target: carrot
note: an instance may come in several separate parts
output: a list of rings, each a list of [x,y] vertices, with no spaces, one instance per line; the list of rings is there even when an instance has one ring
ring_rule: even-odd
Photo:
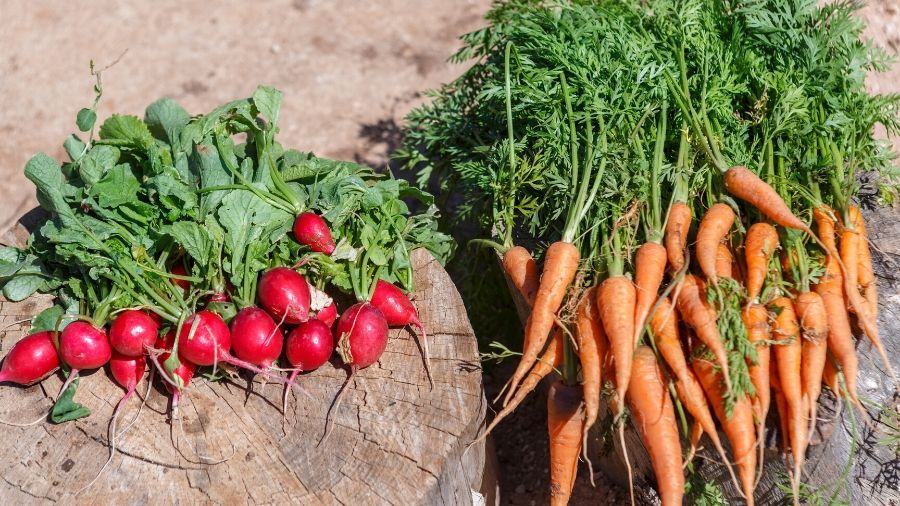
[[[892,378],[896,386],[900,386],[900,384],[881,340],[880,335],[874,316],[869,309],[869,305],[861,295],[858,286],[859,279],[860,245],[860,232],[858,228],[847,227],[841,232],[840,251],[840,258],[843,264],[844,278],[844,291],[852,311],[857,314],[860,326],[879,354],[886,369]],[[850,219],[854,221],[854,215],[853,208],[848,212]],[[853,221],[849,225],[853,226]]]
[[[725,377],[721,371],[717,371],[713,363],[703,359],[695,357],[691,363],[692,367],[710,402],[730,442],[743,488],[743,494],[749,506],[754,504],[753,494],[755,485],[756,461],[756,445],[755,428],[752,409],[750,402],[746,397],[741,397],[734,403],[730,419],[726,414],[724,398],[726,392],[722,384]]]
[[[825,262],[825,272],[814,287],[814,291],[820,295],[826,310],[828,329],[827,347],[844,374],[847,389],[851,402],[864,412],[857,393],[858,358],[856,353],[844,296],[842,275],[837,260],[833,254],[829,253]],[[820,239],[830,252],[836,252],[834,223],[831,210],[823,206],[814,209],[814,214]],[[840,392],[834,389],[836,395]]]
[[[563,342],[565,338],[561,329],[557,329],[543,354],[537,361],[519,387],[511,400],[494,418],[486,429],[471,444],[477,443],[485,438],[501,421],[515,410],[536,387],[540,381],[561,364],[563,355]]]
[[[553,326],[556,313],[559,309],[568,287],[575,275],[578,267],[579,257],[578,249],[571,243],[559,241],[552,244],[547,250],[539,288],[536,294],[532,310],[526,325],[522,357],[509,383],[509,389],[504,400],[504,406],[509,402],[520,382],[533,365],[544,345]]]
[[[684,460],[684,467],[692,461],[696,453],[699,442],[703,435],[704,431],[700,423],[695,420],[694,421],[691,427],[691,431],[689,441],[689,451],[687,456]]]
[[[682,456],[679,435],[672,401],[668,394],[662,374],[653,352],[648,346],[640,346],[635,351],[627,399],[635,424],[649,454],[656,477],[659,495],[663,506],[681,506],[684,494],[684,477],[682,469]]]
[[[548,429],[550,441],[550,505],[564,505],[568,503],[577,473],[577,462],[581,451],[584,420],[584,406],[582,400],[582,390],[580,386],[569,386],[557,380],[550,388],[548,396]]]
[[[685,263],[684,253],[687,243],[687,238],[690,226],[691,218],[691,209],[683,202],[675,202],[671,206],[667,220],[665,230],[665,237],[664,241],[669,264],[674,271],[680,271],[683,267]]]
[[[835,395],[839,399],[841,398],[838,379],[838,369],[836,365],[836,361],[833,357],[829,356],[826,359],[825,365],[823,370],[822,383],[823,385],[828,387]]]
[[[787,403],[784,395],[780,388],[774,388],[775,385],[779,385],[777,381],[773,381],[773,391],[776,403],[776,408],[779,420],[779,426],[781,437],[781,444],[783,453],[786,460],[791,448],[789,437],[788,419],[789,419]],[[772,372],[774,376],[776,373]],[[775,371],[774,367],[772,370]]]
[[[746,306],[741,314],[742,320],[747,331],[749,341],[755,346],[758,360],[756,364],[748,364],[750,378],[755,390],[755,394],[751,401],[752,406],[757,425],[757,441],[765,441],[765,424],[771,401],[770,372],[771,349],[768,342],[771,336],[768,320],[768,312],[764,307],[758,304],[751,303]],[[759,463],[761,476],[764,459],[765,445],[759,444]]]
[[[878,297],[873,268],[871,253],[869,246],[866,226],[859,209],[854,206],[850,206],[849,213],[859,234],[858,241],[859,254],[858,271],[858,282],[871,318],[876,319],[878,311]]]
[[[625,396],[629,385],[634,345],[633,339],[634,331],[634,310],[636,299],[635,286],[626,276],[613,276],[603,281],[596,293],[597,297],[596,301],[603,327],[609,341],[610,349],[615,367],[615,380],[617,397],[620,401],[617,416],[621,414],[624,408]]]
[[[660,298],[657,308],[652,314],[650,325],[656,347],[671,370],[676,379],[675,386],[678,397],[687,410],[691,414],[702,430],[706,432],[728,469],[736,485],[740,488],[734,475],[716,429],[712,414],[708,405],[701,386],[687,364],[678,331],[678,323],[677,316],[668,298]]]
[[[698,228],[696,242],[696,257],[701,270],[705,276],[715,284],[716,280],[716,259],[718,246],[729,232],[735,220],[735,215],[730,206],[722,203],[716,203],[708,209],[700,223]]]
[[[503,268],[513,285],[522,295],[525,300],[529,305],[533,305],[535,296],[538,289],[539,281],[536,263],[528,250],[520,246],[514,246],[505,253],[502,260]]]
[[[651,308],[656,301],[659,288],[664,275],[667,255],[665,248],[661,245],[653,242],[646,242],[638,250],[635,257],[635,284],[636,296],[634,323],[634,345],[636,347]]]
[[[716,276],[720,276],[724,277],[733,278],[733,273],[732,271],[734,258],[729,247],[724,243],[719,243],[717,246],[715,264],[715,268]]]
[[[596,288],[592,287],[585,292],[577,306],[575,320],[576,338],[578,345],[578,353],[582,371],[582,386],[585,405],[585,415],[584,438],[586,439],[588,431],[595,422],[598,416],[602,375],[601,357],[605,354],[606,338],[596,305]]]
[[[775,323],[772,330],[773,337],[776,342],[774,348],[775,360],[781,389],[787,405],[787,423],[794,464],[792,484],[795,498],[799,496],[799,482],[805,458],[805,451],[808,443],[806,417],[808,409],[804,401],[801,380],[801,364],[802,344],[800,338],[800,331],[792,301],[786,297],[779,297],[772,301],[770,306],[775,314]]]
[[[687,275],[684,279],[676,301],[676,306],[686,324],[693,329],[696,335],[713,353],[724,374],[727,390],[731,390],[727,353],[718,331],[715,311],[706,303],[705,288],[702,282],[692,275]]]
[[[774,227],[763,222],[753,224],[748,230],[745,239],[745,257],[747,266],[746,281],[748,300],[755,301],[759,297],[768,269],[768,265],[772,255],[779,245],[778,235]]]
[[[768,218],[777,224],[789,228],[802,230],[812,235],[808,227],[798,218],[793,214],[787,205],[774,188],[743,166],[735,166],[727,170],[724,176],[726,190],[732,195],[751,204]]]
[[[827,344],[828,330],[827,315],[824,303],[820,295],[814,292],[803,292],[796,297],[794,303],[803,338],[801,357],[801,384],[803,395],[807,403],[809,414],[809,427],[808,434],[811,435],[816,424],[817,412],[817,403],[821,390],[822,379],[827,355]]]

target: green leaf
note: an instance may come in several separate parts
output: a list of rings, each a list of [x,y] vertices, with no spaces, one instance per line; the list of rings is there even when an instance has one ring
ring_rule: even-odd
[[[105,145],[95,145],[84,157],[80,162],[79,171],[81,178],[86,184],[90,186],[95,184],[103,178],[108,172],[114,168],[120,157],[120,152],[116,147]]]
[[[116,207],[133,201],[137,199],[137,194],[141,187],[140,183],[133,173],[131,167],[127,164],[119,164],[114,167],[96,184],[91,189],[91,195],[99,198],[100,205],[104,207]]]
[[[209,264],[212,246],[212,239],[206,229],[194,222],[181,221],[176,223],[171,226],[170,233],[173,237],[197,263],[205,268]]]
[[[50,414],[50,418],[53,423],[58,424],[82,418],[90,415],[89,409],[73,401],[73,399],[80,381],[80,377],[76,377],[62,394],[54,405]]]
[[[18,274],[7,281],[3,287],[3,293],[4,297],[13,302],[17,302],[26,299],[37,291],[45,281],[46,277],[38,274]]]
[[[117,143],[145,148],[153,143],[154,139],[150,131],[145,123],[135,116],[115,114],[106,120],[100,128],[99,133],[101,139],[112,141],[121,141]]]
[[[269,86],[259,86],[255,91],[252,98],[254,104],[257,109],[270,123],[269,128],[273,129],[277,126],[279,113],[282,97],[282,93],[278,90]]]
[[[13,275],[21,268],[25,261],[25,253],[17,248],[13,247],[0,247],[0,278],[8,277]]]
[[[34,183],[37,189],[37,198],[42,207],[47,210],[62,215],[72,216],[72,212],[64,198],[64,191],[65,181],[59,165],[54,159],[43,153],[38,153],[27,162],[24,173],[26,177]]]
[[[148,127],[153,136],[168,143],[169,145],[174,147],[180,142],[181,134],[190,119],[190,115],[178,104],[173,100],[169,98],[161,98],[147,107],[144,116],[144,121]]]
[[[97,117],[95,111],[91,109],[86,108],[82,108],[77,114],[76,120],[76,124],[79,130],[83,132],[88,132],[94,125],[96,121]]]
[[[73,315],[65,316],[65,309],[57,304],[44,310],[33,319],[30,333],[35,333],[43,331],[50,331],[57,330],[62,331],[68,324],[76,319]],[[57,322],[59,322],[59,326],[57,329]]]
[[[84,154],[86,146],[84,142],[79,139],[76,134],[71,134],[64,142],[63,146],[68,155],[71,160],[76,160]]]
[[[195,145],[192,157],[191,163],[199,168],[200,184],[201,189],[215,186],[231,184],[233,179],[222,163],[218,151],[211,141],[207,140],[202,143]],[[202,194],[200,201],[199,216],[202,217],[216,209],[228,191],[218,190]]]

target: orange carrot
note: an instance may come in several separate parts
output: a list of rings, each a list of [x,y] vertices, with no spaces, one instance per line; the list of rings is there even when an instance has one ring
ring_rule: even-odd
[[[539,281],[536,263],[528,250],[520,246],[514,246],[507,251],[503,257],[503,268],[514,286],[522,295],[525,300],[529,305],[533,305],[535,296],[538,289]]]
[[[833,254],[828,254],[825,263],[825,272],[814,289],[822,298],[826,310],[828,327],[827,347],[843,372],[847,389],[851,402],[864,412],[858,398],[857,387],[858,362],[844,296],[842,276],[838,262]],[[830,252],[836,252],[834,223],[831,210],[824,206],[813,209],[820,239]]]
[[[535,297],[533,308],[526,325],[522,357],[509,383],[509,389],[504,400],[504,406],[508,403],[520,382],[533,365],[543,347],[554,324],[556,313],[559,309],[568,287],[577,272],[579,257],[578,249],[571,243],[559,241],[552,244],[547,250],[539,288]]]
[[[577,463],[581,451],[584,420],[584,406],[582,400],[582,390],[580,386],[569,386],[557,380],[550,388],[547,404],[548,410],[548,428],[550,443],[550,505],[567,505],[570,498],[577,472]]]
[[[759,297],[768,269],[768,265],[772,255],[779,245],[778,235],[774,227],[764,222],[754,224],[749,228],[745,238],[745,257],[747,266],[746,281],[748,300],[754,301]]]
[[[781,438],[781,447],[786,460],[788,454],[791,450],[789,435],[789,429],[788,425],[789,415],[786,399],[777,381],[772,381],[773,389],[779,421],[779,427]],[[776,369],[773,367],[773,376],[777,377]]]
[[[841,397],[839,386],[838,375],[838,370],[836,362],[832,356],[827,356],[824,369],[823,370],[822,384],[830,389],[839,400]]]
[[[724,374],[727,390],[731,390],[727,353],[718,331],[716,313],[706,302],[706,294],[704,284],[693,275],[687,275],[684,279],[675,304],[685,323],[694,330],[696,335],[713,353]]]
[[[684,477],[682,469],[682,456],[679,435],[672,401],[668,394],[662,374],[653,352],[648,346],[640,346],[635,351],[627,398],[635,424],[649,454],[656,477],[660,499],[663,506],[681,506],[684,494]]]
[[[520,385],[511,401],[496,415],[487,428],[474,440],[473,444],[482,440],[506,417],[514,411],[547,375],[560,365],[563,355],[563,341],[565,337],[561,329],[557,329],[547,346],[547,348]]]
[[[733,166],[724,174],[725,189],[732,195],[751,204],[771,220],[782,226],[805,231],[811,234],[808,227],[792,213],[784,201],[771,186],[745,167],[741,166]]]
[[[732,270],[734,258],[729,247],[724,243],[718,243],[716,253],[715,268],[716,276],[733,278],[733,274]]]
[[[826,308],[820,295],[814,292],[803,292],[795,298],[794,305],[799,321],[803,339],[801,357],[801,383],[803,396],[807,403],[809,411],[809,427],[808,434],[811,435],[816,424],[817,412],[817,403],[821,390],[822,379],[827,355],[827,345],[828,329]]]
[[[716,259],[718,247],[733,225],[736,216],[730,206],[718,202],[709,208],[700,223],[698,230],[695,250],[698,263],[704,275],[715,284],[717,276],[716,271]]]
[[[808,442],[806,416],[808,409],[804,400],[801,381],[801,364],[802,346],[799,327],[792,301],[786,297],[778,297],[770,303],[775,317],[775,323],[772,330],[772,334],[775,341],[774,352],[780,386],[787,405],[787,422],[792,453],[794,460],[793,484],[794,497],[799,497],[799,482],[805,458],[805,452]]]
[[[613,276],[603,281],[596,293],[597,297],[596,301],[601,321],[610,345],[610,349],[615,367],[615,381],[619,406],[618,417],[624,408],[624,401],[630,379],[632,358],[634,347],[633,337],[634,333],[634,310],[636,298],[635,288],[631,280],[624,276]]]
[[[746,397],[741,397],[734,403],[730,419],[726,414],[724,398],[726,392],[722,385],[724,377],[721,371],[717,371],[714,364],[704,359],[694,358],[691,363],[692,367],[706,394],[730,442],[743,488],[743,494],[749,506],[754,504],[753,494],[755,485],[756,463],[756,445],[755,428],[752,409],[750,402]]]
[[[687,238],[690,226],[691,218],[691,210],[684,202],[675,202],[671,206],[667,220],[665,230],[665,237],[664,241],[669,264],[674,271],[680,271],[683,267],[685,263],[684,253],[687,243]]]
[[[859,231],[858,245],[859,249],[858,282],[871,318],[876,320],[878,311],[878,301],[877,286],[875,282],[871,253],[869,246],[866,226],[859,209],[854,206],[850,206],[849,213],[853,221],[855,228]]]
[[[595,422],[599,411],[600,395],[602,376],[601,355],[605,352],[606,344],[606,338],[596,305],[596,288],[592,287],[585,292],[578,304],[575,317],[575,328],[579,359],[582,370],[582,384],[585,406],[585,415],[584,437],[587,438],[587,432]]]
[[[638,249],[635,259],[635,283],[636,297],[634,321],[634,345],[636,347],[651,308],[656,301],[659,288],[664,275],[667,255],[665,248],[661,245],[653,242],[646,242]]]
[[[768,320],[768,312],[764,307],[758,304],[751,303],[746,306],[741,314],[742,320],[747,331],[749,341],[754,345],[757,353],[757,364],[748,363],[749,373],[755,392],[751,402],[757,426],[757,441],[765,441],[765,424],[770,405],[771,394],[770,381],[770,346],[768,342],[771,336]],[[764,455],[765,445],[759,444],[759,474],[761,477],[764,461]]]
[[[854,221],[860,221],[854,218],[853,207],[848,213],[851,220],[850,225],[841,232],[840,251],[840,256],[843,266],[844,280],[844,291],[852,311],[857,314],[860,325],[864,332],[880,355],[884,365],[896,385],[900,386],[900,384],[881,340],[879,331],[874,316],[870,310],[869,305],[859,292],[858,284],[859,280],[860,232],[858,228],[850,228]],[[856,213],[858,218],[858,209]]]
[[[678,323],[677,316],[668,298],[661,298],[656,309],[652,314],[650,325],[656,347],[671,370],[676,379],[675,386],[678,397],[687,410],[704,431],[709,435],[711,441],[727,467],[736,485],[740,488],[734,475],[716,429],[712,414],[704,396],[703,390],[693,373],[687,364],[678,331]]]

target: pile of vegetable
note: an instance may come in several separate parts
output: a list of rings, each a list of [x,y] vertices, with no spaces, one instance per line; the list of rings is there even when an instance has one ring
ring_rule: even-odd
[[[430,94],[432,101],[409,114],[410,131],[399,155],[409,169],[457,198],[448,201],[447,212],[457,224],[478,223],[479,245],[492,244],[502,256],[502,268],[516,293],[530,308],[520,354],[497,344],[499,357],[522,355],[487,434],[556,368],[562,376],[551,384],[547,407],[550,448],[551,504],[566,504],[572,491],[580,453],[590,462],[586,440],[606,401],[628,462],[622,429],[630,418],[650,456],[662,505],[677,505],[716,493],[684,477],[697,467],[691,461],[704,433],[746,502],[752,504],[762,465],[768,411],[777,411],[790,497],[800,503],[805,457],[824,386],[868,419],[856,382],[858,364],[854,323],[879,353],[896,389],[897,380],[875,324],[879,302],[865,226],[858,208],[863,197],[893,200],[894,153],[872,134],[878,124],[893,136],[900,132],[900,95],[868,95],[863,82],[867,72],[886,70],[886,55],[860,40],[862,28],[853,2],[832,2],[819,7],[814,0],[663,0],[539,1],[516,0],[497,3],[488,15],[489,27],[463,36],[465,46],[454,59],[473,63],[460,78]],[[844,487],[817,490],[819,500],[837,499]]]
[[[38,292],[55,294],[57,304],[33,318],[31,334],[12,347],[0,368],[0,381],[32,386],[61,369],[67,378],[49,417],[56,424],[89,415],[88,410],[73,400],[80,372],[109,366],[110,377],[126,391],[110,422],[111,459],[115,448],[117,415],[149,369],[171,393],[171,416],[175,420],[179,401],[197,375],[219,380],[240,370],[285,384],[284,403],[299,374],[315,370],[337,355],[352,374],[378,361],[388,342],[388,327],[414,325],[426,339],[417,311],[406,294],[413,290],[410,251],[424,247],[443,263],[453,251],[450,237],[437,231],[437,212],[430,196],[405,182],[356,164],[325,159],[285,147],[276,141],[281,92],[262,86],[249,98],[230,102],[194,118],[172,100],[162,99],[148,106],[143,119],[115,114],[100,125],[95,138],[96,107],[102,93],[97,73],[97,102],[77,114],[77,126],[87,139],[74,134],[64,142],[70,160],[60,165],[46,154],[35,155],[24,168],[48,217],[22,248],[0,248],[0,283],[5,298],[16,302]],[[427,368],[427,339],[423,364]]]

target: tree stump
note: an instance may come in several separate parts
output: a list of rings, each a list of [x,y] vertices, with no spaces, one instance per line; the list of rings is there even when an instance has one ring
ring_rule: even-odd
[[[412,253],[416,291],[412,296],[428,334],[435,389],[430,388],[417,342],[409,329],[391,329],[389,344],[379,362],[359,372],[349,386],[340,407],[332,412],[333,432],[320,447],[327,412],[348,374],[337,360],[299,378],[282,427],[282,385],[254,383],[248,397],[246,375],[215,383],[196,377],[179,405],[179,418],[170,424],[166,413],[170,398],[156,381],[134,426],[117,441],[118,447],[112,461],[92,486],[80,492],[99,472],[108,456],[107,423],[123,391],[102,371],[84,373],[75,399],[93,411],[89,417],[56,426],[43,419],[40,424],[24,427],[4,427],[0,439],[0,497],[4,504],[78,503],[179,504],[215,503],[220,504],[294,503],[335,504],[449,504],[495,503],[496,482],[490,466],[494,459],[483,443],[467,448],[484,423],[486,405],[476,341],[459,294],[445,270],[425,250]],[[63,381],[59,372],[38,385],[26,388],[3,385],[0,389],[0,419],[17,423],[29,423],[48,411]],[[19,303],[0,301],[0,351],[4,356],[28,328],[28,319],[50,304],[50,296],[36,296]],[[128,402],[119,419],[120,430],[137,415],[148,386],[146,375],[135,397]],[[21,239],[22,234],[13,231],[0,240]]]

